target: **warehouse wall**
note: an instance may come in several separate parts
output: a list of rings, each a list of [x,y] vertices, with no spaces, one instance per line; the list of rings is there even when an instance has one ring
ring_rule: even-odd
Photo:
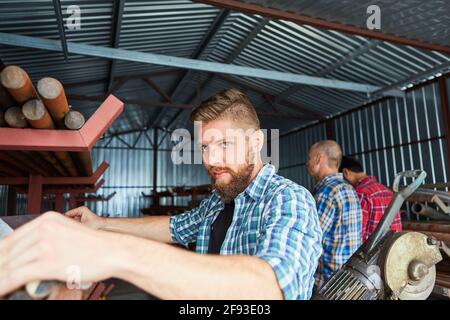
[[[361,160],[366,171],[370,174],[377,176],[381,182],[391,185],[396,172],[412,169],[424,169],[428,172],[427,183],[442,182],[448,182],[447,147],[444,136],[444,127],[440,101],[438,83],[433,83],[408,92],[405,98],[394,98],[386,99],[349,114],[332,119],[331,124],[336,141],[342,146],[344,155],[354,156]],[[315,142],[326,138],[325,125],[319,124],[307,129],[282,137],[280,141],[280,168],[279,173],[309,188],[314,187],[314,182],[306,175],[306,160],[308,148]]]
[[[396,172],[414,169],[424,169],[427,173],[426,183],[449,182],[449,172],[445,134],[438,84],[432,83],[407,92],[406,98],[392,98],[386,99],[345,115],[336,117],[330,120],[334,138],[342,147],[344,155],[350,155],[360,159],[367,173],[378,177],[379,181],[391,187]],[[319,124],[280,138],[280,166],[279,173],[303,185],[311,190],[315,182],[307,175],[306,166],[307,153],[310,146],[315,142],[326,138],[326,129],[324,124]],[[447,79],[447,87],[450,85]]]
[[[337,117],[331,120],[331,126],[337,141],[342,145],[344,154],[355,156],[361,160],[367,172],[378,177],[381,182],[390,186],[397,171],[422,168],[428,172],[427,183],[449,181],[449,171],[442,113],[437,82],[428,85],[409,91],[405,99],[393,98],[381,101],[352,113]],[[99,141],[92,153],[95,168],[103,161],[107,161],[110,165],[104,176],[106,183],[97,193],[106,196],[114,192],[118,193],[110,201],[87,203],[90,208],[100,214],[109,214],[113,216],[137,216],[140,210],[150,204],[150,199],[142,196],[142,192],[149,194],[152,188],[153,178],[153,153],[149,139],[142,133],[133,149],[128,148],[135,143],[139,133],[133,133],[115,138],[108,144],[108,139]],[[315,183],[306,173],[306,162],[308,149],[315,142],[326,138],[326,126],[322,123],[280,138],[280,166],[279,173],[311,189]],[[158,154],[158,169],[157,182],[160,190],[172,186],[191,186],[208,183],[209,178],[201,165],[174,165],[169,154],[173,145],[168,134],[160,145],[161,150]],[[0,186],[0,215],[6,214],[7,186]],[[26,195],[19,195],[17,202],[17,213],[21,214],[26,212]],[[43,210],[48,210],[52,207],[50,201],[43,201]],[[177,199],[176,204],[185,204],[189,199]],[[450,80],[447,78],[447,86],[450,92]],[[152,131],[148,131],[151,139]]]

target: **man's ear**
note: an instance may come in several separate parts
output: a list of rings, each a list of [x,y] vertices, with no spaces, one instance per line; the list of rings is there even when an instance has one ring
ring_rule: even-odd
[[[264,135],[261,129],[259,129],[255,131],[250,135],[250,139],[252,147],[255,152],[256,153],[260,153],[263,147],[264,143]]]
[[[343,175],[346,180],[349,180],[350,175],[350,171],[346,168],[344,168],[342,172],[343,172]]]

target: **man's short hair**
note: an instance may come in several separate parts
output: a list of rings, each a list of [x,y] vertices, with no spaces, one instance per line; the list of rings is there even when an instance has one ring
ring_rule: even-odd
[[[236,89],[229,89],[218,92],[203,102],[191,112],[191,121],[201,121],[206,123],[210,121],[222,119],[227,119],[245,124],[257,130],[260,129],[260,123],[255,109],[244,93]]]
[[[343,172],[343,169],[347,169],[353,172],[358,173],[364,172],[363,168],[360,161],[357,159],[352,157],[346,156],[345,155],[342,159],[342,161],[341,165],[339,169],[340,172]]]
[[[342,151],[340,146],[336,141],[332,140],[324,140],[316,143],[312,146],[327,157],[327,163],[328,167],[333,168],[339,168],[342,158]]]

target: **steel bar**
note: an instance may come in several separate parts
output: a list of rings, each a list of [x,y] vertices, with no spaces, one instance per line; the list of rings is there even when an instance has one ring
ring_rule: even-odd
[[[64,128],[63,121],[64,121],[64,117],[69,111],[69,107],[68,103],[63,86],[57,79],[48,77],[44,77],[38,81],[37,85],[37,89],[39,94],[50,113],[53,119],[59,128]]]
[[[311,76],[286,72],[276,71],[208,61],[149,53],[133,51],[115,48],[110,48],[78,43],[67,42],[68,52],[82,55],[99,57],[103,58],[154,64],[216,73],[221,73],[260,78],[295,83],[300,83],[306,85],[361,92],[368,93],[381,89],[381,87],[368,84],[357,83],[332,79]],[[47,50],[61,52],[61,45],[58,41],[33,37],[4,33],[0,33],[0,43],[7,45]]]
[[[442,233],[446,233],[450,234],[450,223],[446,222],[421,222],[407,221],[403,221],[402,224],[405,229],[419,231],[426,231]]]
[[[28,124],[22,112],[21,108],[17,107],[12,107],[8,109],[7,109],[4,115],[4,119],[6,123],[9,127],[15,128],[19,128],[19,129],[28,127]]]
[[[60,0],[53,0],[53,4],[55,13],[57,20],[58,28],[61,44],[62,50],[64,55],[64,59],[67,63],[68,59],[68,55],[69,53],[67,47],[66,34],[65,36],[64,23],[62,13]]]
[[[11,65],[3,69],[0,75],[1,80],[1,84],[6,88],[9,93],[17,102],[21,104],[32,98],[37,98],[37,93],[28,74],[21,68],[17,66]]]

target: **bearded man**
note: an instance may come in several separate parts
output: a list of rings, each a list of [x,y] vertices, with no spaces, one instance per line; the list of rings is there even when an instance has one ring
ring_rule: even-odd
[[[213,193],[196,208],[179,215],[137,218],[101,218],[84,207],[68,211],[65,216],[50,212],[22,227],[0,243],[0,253],[4,260],[0,267],[0,296],[32,280],[53,279],[65,281],[67,265],[80,266],[82,282],[97,281],[111,277],[123,279],[160,298],[177,299],[307,299],[311,296],[315,273],[322,250],[321,241],[322,236],[314,199],[305,188],[276,174],[273,165],[263,165],[261,158],[264,137],[255,109],[242,92],[233,89],[217,93],[192,111],[191,120],[201,122],[198,135],[204,164],[214,187]],[[187,245],[196,241],[196,253],[168,245],[172,243]],[[16,251],[23,247],[40,249],[36,252],[32,250]]]

